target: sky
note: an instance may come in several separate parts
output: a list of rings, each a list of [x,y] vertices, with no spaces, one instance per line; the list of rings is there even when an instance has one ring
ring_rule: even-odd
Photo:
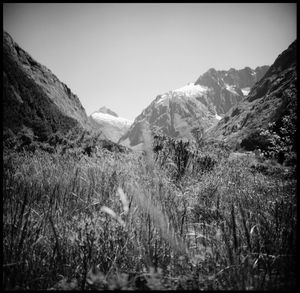
[[[134,120],[158,95],[196,81],[198,77],[212,67],[218,70],[241,69],[247,66],[254,68],[264,65],[271,65],[280,53],[286,49],[296,38],[296,4],[290,3],[230,3],[164,3],[114,3],[64,3],[12,3],[3,5],[3,27],[13,38],[16,42],[36,60],[47,67],[78,96],[88,115],[105,105],[122,117]]]

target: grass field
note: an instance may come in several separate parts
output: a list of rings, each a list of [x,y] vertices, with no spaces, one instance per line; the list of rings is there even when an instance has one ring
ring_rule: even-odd
[[[100,149],[96,155],[79,157],[41,151],[29,152],[3,152],[3,289],[150,289],[154,290],[187,289],[218,290],[254,290],[293,289],[296,285],[296,231],[297,215],[296,178],[294,170],[254,156],[232,156],[228,150],[212,146],[202,150],[202,157],[211,157],[210,164],[204,164],[193,158],[181,165],[180,158],[166,153],[153,153],[151,149],[145,150],[144,154],[111,152]]]

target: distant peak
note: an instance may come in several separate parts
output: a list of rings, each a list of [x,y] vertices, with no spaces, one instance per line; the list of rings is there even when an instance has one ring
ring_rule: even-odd
[[[97,111],[95,112],[100,113],[108,114],[115,117],[118,117],[118,115],[114,112],[108,108],[104,106],[102,107]]]
[[[215,68],[211,68],[207,71],[210,73],[216,73],[217,72]]]

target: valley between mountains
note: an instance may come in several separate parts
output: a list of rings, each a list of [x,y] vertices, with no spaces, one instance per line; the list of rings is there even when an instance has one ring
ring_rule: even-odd
[[[99,109],[88,116],[77,95],[50,70],[38,62],[17,44],[7,32],[3,33],[3,289],[10,290],[193,290],[272,290],[296,288],[296,270],[297,178],[296,174],[297,158],[297,44],[296,40],[274,60],[274,64],[225,70],[211,68],[194,80],[156,96],[132,122],[103,105],[99,96]]]

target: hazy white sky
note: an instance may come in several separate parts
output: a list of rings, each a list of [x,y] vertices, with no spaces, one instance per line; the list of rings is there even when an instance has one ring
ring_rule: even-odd
[[[192,4],[181,3],[151,4],[142,3],[122,4],[80,4],[61,4],[57,3],[45,4],[15,4],[3,4],[3,22],[4,28],[24,50],[39,62],[46,66],[79,97],[88,115],[105,105],[121,116],[132,120],[146,108],[157,95],[195,81],[199,76],[212,67],[218,70],[227,70],[232,67],[238,69],[248,66],[252,68],[263,65],[271,65],[279,54],[289,46],[296,38],[296,4],[289,3],[241,4],[196,3]]]

